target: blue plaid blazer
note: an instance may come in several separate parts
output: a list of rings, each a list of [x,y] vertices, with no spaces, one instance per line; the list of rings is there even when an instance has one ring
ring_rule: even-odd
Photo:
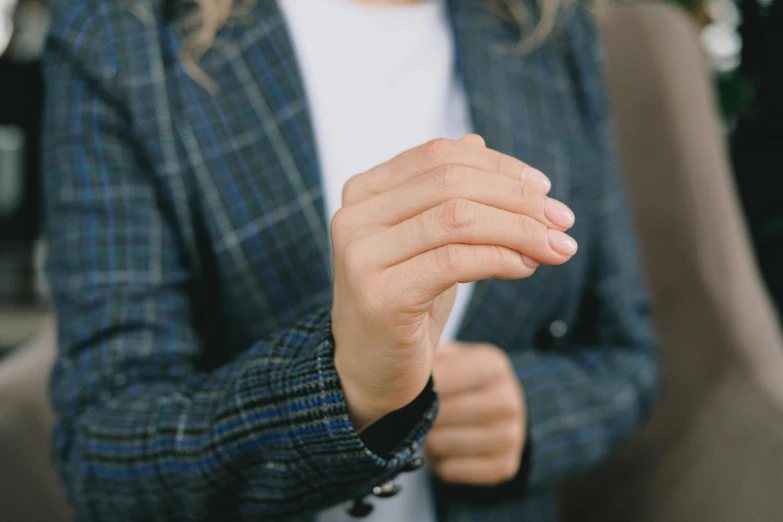
[[[184,20],[192,5],[186,1],[52,0],[53,24],[46,52],[47,110],[45,145],[47,226],[50,245],[48,274],[59,322],[59,355],[50,387],[56,412],[53,456],[80,521],[311,520],[314,513],[360,494],[399,472],[419,447],[434,418],[436,399],[391,453],[379,456],[366,447],[351,428],[334,364],[330,330],[331,264],[319,168],[306,100],[284,21],[274,0],[261,0],[229,20],[199,64],[220,90],[210,94],[186,76],[177,53],[189,30]],[[547,521],[556,519],[555,486],[565,478],[596,466],[638,425],[648,409],[656,386],[655,350],[629,226],[612,155],[595,25],[583,7],[568,8],[553,36],[525,57],[508,51],[520,35],[504,19],[486,9],[484,0],[450,1],[458,59],[475,127],[491,147],[534,164],[553,179],[553,196],[569,205],[579,217],[572,233],[581,246],[578,255],[563,267],[542,267],[530,280],[479,282],[458,337],[465,342],[490,342],[506,350],[526,391],[529,411],[529,466],[525,480],[497,495],[435,484],[440,521]]]

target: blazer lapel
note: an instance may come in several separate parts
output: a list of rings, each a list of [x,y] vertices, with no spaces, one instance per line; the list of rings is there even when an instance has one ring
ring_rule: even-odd
[[[326,302],[330,297],[331,262],[320,172],[307,103],[294,52],[283,17],[275,1],[258,1],[249,16],[233,16],[219,34],[215,44],[199,62],[206,75],[219,80],[220,92],[211,94],[182,75],[183,119],[176,123],[202,193],[210,196],[209,209],[228,215],[222,226],[224,248],[231,251],[240,267],[254,267],[253,256],[262,251],[272,266],[267,280],[258,280],[257,295],[268,295],[274,287],[268,308],[280,303],[276,297],[296,297],[302,308]],[[450,0],[458,66],[468,97],[475,131],[484,136],[490,147],[516,157],[544,171],[553,181],[552,197],[569,201],[571,160],[562,134],[570,97],[560,72],[551,70],[559,63],[550,56],[552,46],[542,47],[523,57],[510,51],[519,36],[487,9],[483,0]],[[551,267],[541,267],[532,278],[514,282],[491,280],[478,283],[458,336],[463,340],[490,342],[509,348],[551,277]],[[174,49],[188,36],[185,28],[174,23],[171,36]],[[230,172],[231,182],[215,178],[214,171]],[[243,202],[239,211],[231,207],[238,197]],[[253,241],[242,249],[242,241]],[[291,314],[302,312],[294,307]]]
[[[198,62],[203,72],[217,84],[218,92],[209,92],[182,73],[174,91],[181,97],[180,120],[175,123],[202,199],[202,212],[212,212],[210,232],[217,243],[218,255],[228,256],[232,270],[254,287],[245,289],[255,299],[261,299],[256,309],[269,309],[269,323],[258,329],[265,330],[330,300],[331,257],[326,224],[320,172],[306,99],[294,52],[283,17],[275,1],[257,1],[248,14],[232,17],[219,32],[212,47]],[[170,32],[170,48],[177,50],[188,37],[181,15],[175,17]]]
[[[485,2],[469,0],[452,0],[452,16],[458,60],[458,70],[461,74],[469,101],[475,131],[484,137],[489,147],[513,156],[543,171],[553,182],[552,196],[565,202],[570,198],[570,161],[561,136],[556,135],[560,95],[552,85],[555,79],[547,68],[550,63],[543,48],[522,56],[510,50],[520,37],[503,21],[484,7]],[[520,281],[487,280],[478,283],[458,336],[466,342],[489,342],[509,348],[520,331],[519,325],[528,320],[552,273],[551,267],[542,267],[530,278]]]

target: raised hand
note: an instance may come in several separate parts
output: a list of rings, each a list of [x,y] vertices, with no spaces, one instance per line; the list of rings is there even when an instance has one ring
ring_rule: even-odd
[[[410,403],[423,389],[432,374],[433,354],[452,305],[454,284],[491,278],[518,279],[531,276],[539,264],[564,264],[577,250],[576,242],[563,232],[574,223],[574,216],[565,205],[547,197],[551,182],[542,173],[511,157],[486,148],[480,137],[470,136],[458,141],[439,139],[410,150],[348,181],[343,191],[343,206],[331,221],[335,274],[332,320],[336,346],[335,361],[353,423],[359,432],[385,415]]]

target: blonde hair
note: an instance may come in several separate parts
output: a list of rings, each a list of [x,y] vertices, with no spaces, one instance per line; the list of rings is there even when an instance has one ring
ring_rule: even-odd
[[[213,44],[217,33],[230,17],[248,13],[256,1],[272,1],[270,0],[195,0],[197,7],[186,22],[193,34],[185,41],[180,52],[185,69],[192,78],[210,91],[217,90],[217,84],[198,67],[198,62]],[[540,13],[536,22],[529,9],[524,6],[522,0],[486,0],[490,6],[499,16],[509,19],[518,27],[521,37],[514,50],[523,54],[528,53],[546,39],[555,27],[558,12],[561,6],[566,0],[538,0]]]

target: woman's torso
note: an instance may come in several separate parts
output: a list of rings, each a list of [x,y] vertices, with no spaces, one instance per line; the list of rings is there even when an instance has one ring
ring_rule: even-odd
[[[116,79],[117,92],[125,98],[138,147],[158,190],[160,206],[175,232],[183,268],[182,281],[190,296],[192,321],[207,346],[220,348],[204,354],[204,367],[217,365],[312,310],[329,305],[331,298],[331,270],[325,197],[311,117],[294,50],[283,17],[274,2],[258,2],[249,16],[232,18],[199,64],[220,89],[210,93],[191,79],[179,65],[178,51],[188,34],[181,23],[186,6],[163,12],[157,2],[139,2],[159,18],[155,27],[146,26],[137,16],[116,14],[128,38],[117,38],[105,52],[116,54],[123,70],[100,70],[97,74]],[[458,69],[466,93],[473,129],[484,137],[490,147],[515,156],[542,170],[553,182],[552,196],[566,203],[579,218],[570,233],[580,245],[580,253],[563,267],[541,267],[534,278],[520,281],[487,280],[477,284],[458,335],[463,341],[492,343],[512,352],[562,345],[581,335],[580,325],[590,320],[583,307],[593,248],[592,217],[597,210],[597,142],[591,138],[591,108],[582,89],[581,75],[598,73],[580,61],[580,49],[571,48],[567,31],[523,57],[508,51],[519,36],[484,7],[483,1],[455,0],[449,3]],[[554,499],[548,492],[527,499],[532,506],[537,498]]]

